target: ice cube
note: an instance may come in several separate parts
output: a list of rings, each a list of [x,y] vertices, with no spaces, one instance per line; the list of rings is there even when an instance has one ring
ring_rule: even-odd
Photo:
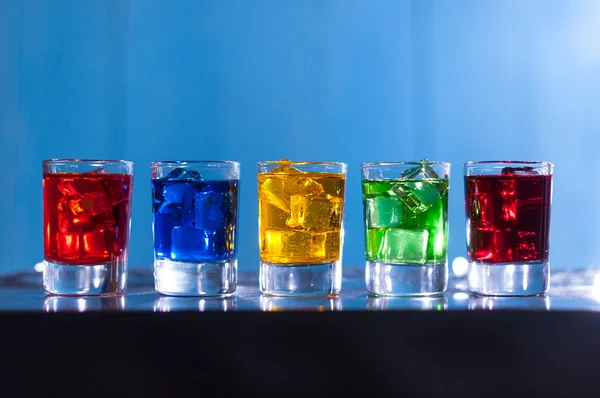
[[[400,179],[407,180],[412,180],[435,179],[440,179],[440,177],[437,173],[433,167],[431,167],[431,162],[426,159],[420,160],[420,165],[406,170],[400,175]]]
[[[324,256],[328,249],[327,242],[332,244],[333,234],[329,241],[326,233],[312,233],[301,231],[295,231],[272,229],[266,229],[264,235],[264,239],[262,247],[262,254],[271,258],[293,260],[301,261],[311,257],[319,257]],[[339,233],[335,233],[338,243],[339,241]]]
[[[282,173],[293,174],[302,173],[302,171],[292,166],[291,167],[291,162],[288,158],[284,158],[280,160],[281,166],[278,167],[272,170],[271,173]]]
[[[59,191],[66,197],[83,195],[84,194],[95,194],[108,196],[101,181],[96,178],[64,178],[59,182],[58,187]]]
[[[130,179],[126,177],[123,177],[119,179],[116,178],[112,179],[103,179],[102,184],[109,197],[114,205],[123,201],[129,198],[130,183]]]
[[[182,225],[189,227],[209,229],[215,229],[225,228],[230,223],[228,208],[229,208],[228,197],[224,194],[220,192],[210,191],[206,192],[202,191],[193,193],[184,193],[183,200]]]
[[[112,226],[115,222],[112,212],[112,208],[113,202],[108,195],[101,181],[95,179],[85,178],[69,178],[63,180],[58,184],[58,188],[64,196],[58,203],[58,209],[59,227],[62,232],[70,233],[99,230]]]
[[[77,259],[81,257],[80,242],[80,237],[78,233],[71,233],[57,232],[56,236],[58,253],[60,257],[71,260]]]
[[[156,196],[160,199],[161,195],[164,202],[171,204],[174,203],[183,204],[183,196],[186,194],[193,194],[197,191],[192,183],[184,182],[167,182],[163,187],[162,192],[159,192]]]
[[[171,203],[166,201],[160,204],[159,204],[157,209],[157,213],[164,214],[171,214],[182,213],[183,209],[183,207],[182,203]]]
[[[171,237],[172,229],[181,224],[181,214],[175,213],[166,214],[164,213],[155,213],[153,221],[153,230],[155,238],[155,250],[157,258],[171,258]]]
[[[495,211],[493,211],[494,207],[492,203],[493,199],[493,196],[480,192],[476,192],[473,201],[470,205],[471,205],[471,210],[472,218],[476,223],[478,225],[484,227],[493,227],[496,223]]]
[[[405,171],[400,175],[399,180],[404,181],[393,186],[391,190],[411,211],[418,214],[428,210],[444,193],[446,187],[439,183],[440,177],[427,159],[423,159],[418,166],[409,169]],[[425,181],[427,180],[439,180],[433,182]]]
[[[304,195],[292,195],[290,202],[290,215],[285,224],[291,228],[300,227],[304,229],[326,230],[339,229],[341,224],[342,200],[343,199],[329,195],[315,197]]]
[[[325,232],[325,242],[324,244],[325,248],[324,252],[314,252],[318,255],[327,259],[335,260],[337,259],[341,259],[340,253],[342,245],[343,237],[343,230],[339,232],[335,231]]]
[[[402,211],[402,203],[395,197],[376,197],[372,198],[366,198],[366,204],[367,210],[366,212],[367,224],[369,228],[392,227],[396,227],[400,225],[403,218]]]
[[[517,210],[516,187],[516,181],[511,179],[512,180],[505,180],[501,181],[501,185],[500,194],[502,201],[501,207],[503,220],[508,222],[517,220]]]
[[[108,258],[112,251],[110,248],[112,239],[116,234],[116,230],[112,228],[108,228],[85,233],[81,234],[81,243],[86,256],[100,258]]]
[[[285,177],[270,177],[265,179],[259,188],[259,195],[260,199],[288,213],[290,212],[291,197],[294,195],[321,195],[324,191],[323,186],[311,178],[299,177]]]
[[[64,233],[73,233],[88,232],[102,229],[113,226],[116,222],[113,215],[111,208],[101,212],[96,212],[94,208],[81,208],[81,204],[74,200],[68,200],[62,197],[58,202],[58,218],[59,230]]]
[[[441,198],[444,192],[444,189],[439,182],[415,181],[410,181],[406,182],[401,182],[394,185],[391,190],[413,213],[418,214],[426,211]]]
[[[510,228],[476,228],[471,237],[470,246],[476,261],[483,261],[504,262],[515,261],[515,257],[516,253],[512,249],[517,238],[515,231]]]
[[[194,170],[183,168],[175,168],[167,175],[165,179],[170,180],[186,180],[201,181],[201,177],[200,173]]]
[[[214,260],[222,258],[228,253],[230,240],[228,238],[230,235],[227,229],[222,229],[216,230],[193,228],[182,226],[176,226],[171,233],[171,259],[179,261],[197,261]]]
[[[427,250],[429,234],[427,230],[423,229],[409,229],[391,228],[386,231],[383,244],[383,250],[385,258],[390,262],[397,263],[422,264],[426,263],[427,259]]]
[[[367,229],[367,255],[368,259],[380,259],[383,254],[384,245],[383,245],[385,233],[386,229]]]
[[[524,166],[526,167],[504,167],[502,170],[502,176],[531,176],[540,175],[540,173],[535,168],[528,166]]]
[[[77,216],[80,215],[89,215],[93,216],[110,210],[112,206],[112,202],[105,192],[95,192],[80,195],[72,196],[67,200],[68,206],[72,213]]]
[[[108,172],[106,168],[104,167],[97,167],[99,168],[94,168],[94,169],[90,171],[90,173],[95,174],[108,174]]]
[[[517,246],[517,259],[526,261],[539,259],[539,254],[536,247],[536,233],[529,231],[517,231],[519,242]]]

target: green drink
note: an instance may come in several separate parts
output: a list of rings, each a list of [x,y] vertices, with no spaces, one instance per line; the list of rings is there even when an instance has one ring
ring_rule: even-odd
[[[432,264],[446,261],[447,231],[448,180],[437,179],[425,181],[372,181],[366,180],[362,182],[366,227],[366,255],[368,260],[395,263],[420,264]],[[407,191],[417,196],[429,196],[431,205],[423,209],[412,207],[404,201],[395,192],[399,190]]]
[[[419,163],[375,163],[363,165],[363,178],[362,185],[364,212],[367,268],[367,287],[371,293],[385,295],[421,295],[441,293],[445,288],[447,276],[447,216],[448,212],[449,164],[423,161]],[[432,274],[439,280],[433,281],[422,277]]]

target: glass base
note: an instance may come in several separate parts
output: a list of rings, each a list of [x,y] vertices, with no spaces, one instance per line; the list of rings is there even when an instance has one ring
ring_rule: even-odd
[[[503,263],[487,264],[475,262],[471,262],[469,268],[468,276],[469,288],[471,292],[479,295],[500,296],[533,296],[543,294],[547,291],[549,287],[550,271],[548,262],[514,263]]]
[[[293,264],[279,265],[265,262],[261,262],[260,271],[260,289],[263,294],[275,296],[300,297],[315,297],[320,296],[335,295],[339,293],[341,289],[342,279],[342,265],[340,260],[328,263],[320,264]]]
[[[127,278],[127,262],[112,262],[103,264],[91,265],[69,265],[45,261],[43,272],[43,285],[45,290],[50,293],[58,295],[106,295],[119,294],[124,292],[126,288]]]
[[[417,264],[394,264],[370,261],[367,261],[366,266],[365,280],[367,289],[370,294],[384,296],[425,296],[441,294],[446,290],[448,278],[447,267],[447,263],[421,265]]]
[[[154,263],[154,270],[155,290],[162,294],[174,296],[223,296],[231,294],[236,290],[237,280],[237,260],[217,262],[212,263],[208,262],[197,263],[179,262],[162,259],[156,259]]]

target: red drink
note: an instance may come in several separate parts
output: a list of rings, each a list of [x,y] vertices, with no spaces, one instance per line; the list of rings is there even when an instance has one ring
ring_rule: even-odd
[[[132,188],[132,176],[128,174],[107,174],[96,172],[89,173],[43,173],[44,229],[44,255],[46,261],[71,265],[93,265],[126,261],[126,249],[128,243]]]
[[[500,175],[470,175],[465,177],[468,258],[470,262],[489,263],[516,263],[547,262],[549,254],[549,240],[551,189],[552,176],[539,174],[531,167],[505,167]]]

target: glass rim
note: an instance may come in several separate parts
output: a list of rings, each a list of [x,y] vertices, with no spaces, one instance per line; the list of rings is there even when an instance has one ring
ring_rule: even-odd
[[[343,162],[331,162],[309,161],[291,161],[287,162],[277,161],[261,161],[257,163],[258,166],[275,165],[281,165],[285,164],[294,165],[321,165],[338,166],[347,167],[347,164]]]
[[[451,162],[435,161],[428,161],[427,163],[423,163],[419,161],[401,161],[397,162],[365,162],[361,164],[361,167],[382,166],[406,165],[414,166],[423,165],[429,165],[431,164],[436,165],[451,166]]]
[[[498,165],[521,164],[526,164],[543,166],[548,167],[554,167],[553,163],[546,161],[534,161],[530,160],[526,161],[514,160],[488,160],[486,161],[471,161],[465,162],[463,166],[465,167],[481,165],[483,166]]]
[[[134,166],[134,161],[120,160],[94,159],[90,159],[72,158],[73,159],[65,158],[52,158],[50,159],[45,159],[41,162],[45,165],[53,164],[56,165],[64,165],[73,163],[76,164],[88,164],[117,165]]]
[[[163,160],[161,161],[152,161],[150,166],[171,165],[209,165],[213,164],[238,166],[239,168],[240,163],[236,161],[226,160]]]

